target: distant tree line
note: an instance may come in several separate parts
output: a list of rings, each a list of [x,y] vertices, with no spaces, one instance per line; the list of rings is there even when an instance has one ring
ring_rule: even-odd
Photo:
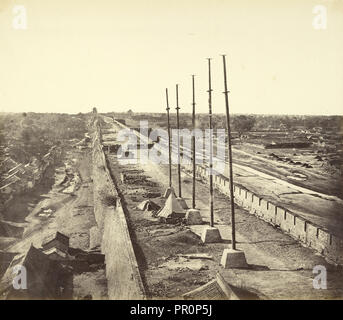
[[[318,116],[296,115],[244,115],[232,114],[230,123],[232,131],[237,133],[240,138],[249,132],[254,131],[269,131],[273,130],[284,131],[290,131],[296,129],[300,129],[312,131],[315,128],[321,128],[325,131],[336,131],[343,127],[343,116]],[[166,127],[166,113],[151,113],[148,117],[146,113],[135,113],[130,117],[134,120],[138,122],[141,120],[148,120],[154,124],[155,126]],[[213,114],[213,125],[214,129],[221,129],[226,128],[226,114]],[[196,122],[198,127],[202,129],[208,128],[209,124],[208,114],[204,113],[196,114]],[[192,117],[190,113],[180,113],[180,128],[191,128],[192,124]],[[176,128],[176,115],[173,111],[170,115],[171,127]],[[119,118],[124,118],[128,113],[111,113],[112,116]]]
[[[58,114],[48,113],[44,114],[34,113],[25,113],[21,114],[7,114],[0,117],[1,132],[0,141],[2,146],[8,147],[10,156],[17,161],[23,163],[29,162],[33,156],[39,159],[46,154],[52,145],[58,145],[62,143],[66,140],[83,138],[86,131],[86,115],[80,114],[76,116],[64,114]]]

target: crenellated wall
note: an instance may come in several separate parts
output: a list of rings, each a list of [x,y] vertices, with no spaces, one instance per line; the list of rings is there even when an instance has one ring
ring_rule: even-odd
[[[306,246],[310,247],[326,257],[332,262],[343,265],[343,239],[336,236],[306,220],[289,210],[274,204],[253,193],[243,186],[238,185],[234,185],[234,195],[236,204],[269,223],[278,226],[282,230]],[[221,174],[214,177],[214,187],[229,197],[229,179]],[[208,178],[207,168],[200,165],[196,165],[196,173],[198,177],[207,182]],[[192,164],[187,165],[182,165],[183,171],[192,172]],[[128,128],[121,123],[114,121],[119,127]],[[168,152],[168,150],[160,147],[160,152]],[[139,132],[133,131],[138,137]],[[142,139],[146,139],[144,136]]]
[[[234,185],[234,195],[236,204],[267,222],[278,227],[283,231],[287,233],[292,237],[307,246],[315,250],[326,257],[331,261],[337,264],[343,265],[343,239],[331,234],[326,230],[308,221],[287,209],[272,203],[253,193],[243,186]],[[229,197],[229,179],[222,175],[218,175],[213,178],[214,187]],[[196,165],[196,173],[198,177],[205,181],[209,180],[207,170],[204,166]],[[191,172],[191,165],[184,167],[189,172]]]

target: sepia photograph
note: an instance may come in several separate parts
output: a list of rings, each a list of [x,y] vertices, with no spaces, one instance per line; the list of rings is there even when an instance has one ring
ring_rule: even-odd
[[[217,317],[215,302],[227,300],[343,300],[343,0],[337,0],[76,0],[0,0],[0,300],[102,300],[127,301],[126,316],[161,318],[188,316]],[[175,303],[168,309],[161,302]]]

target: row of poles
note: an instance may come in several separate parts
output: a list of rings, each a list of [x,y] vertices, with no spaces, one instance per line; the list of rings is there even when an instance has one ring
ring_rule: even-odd
[[[224,91],[226,111],[226,121],[227,131],[228,149],[229,171],[229,182],[230,192],[231,212],[232,240],[232,249],[236,250],[235,218],[233,181],[232,158],[231,129],[230,122],[229,103],[228,96],[226,62],[226,56],[222,54],[223,62],[224,84]],[[213,93],[211,74],[211,58],[208,58],[208,89],[209,121],[210,136],[209,143],[210,152],[209,153],[209,180],[210,202],[210,226],[214,227],[214,203],[213,180],[213,140],[212,131],[213,127],[212,116],[212,91]],[[178,174],[179,198],[182,198],[181,183],[180,145],[179,129],[179,112],[178,85],[176,85],[176,110],[178,135],[177,139],[178,165],[177,164]],[[172,188],[171,147],[170,122],[170,110],[168,96],[168,89],[166,88],[167,119],[168,133],[169,166],[169,187]],[[193,177],[192,200],[192,209],[196,209],[195,193],[196,195],[196,164],[195,141],[195,135],[193,134],[192,137],[192,157]],[[195,76],[192,74],[192,122],[193,132],[195,129],[195,108],[196,104],[195,99]]]

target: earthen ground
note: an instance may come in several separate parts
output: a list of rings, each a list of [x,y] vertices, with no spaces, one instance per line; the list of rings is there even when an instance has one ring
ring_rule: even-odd
[[[93,196],[91,172],[92,165],[91,156],[91,149],[82,150],[66,147],[64,157],[59,163],[69,160],[73,160],[72,170],[79,173],[81,178],[81,183],[74,195],[66,194],[61,193],[58,185],[52,184],[50,188],[45,188],[43,193],[38,197],[38,202],[34,203],[37,198],[36,194],[30,198],[29,195],[20,203],[21,209],[14,217],[14,221],[19,221],[24,223],[21,238],[14,238],[12,242],[9,246],[4,247],[4,251],[8,253],[25,253],[29,248],[31,244],[40,249],[43,240],[48,236],[58,231],[70,237],[70,247],[87,251],[89,248],[89,229],[96,224],[93,211]],[[75,273],[73,279],[73,299],[107,299],[107,283],[104,266],[100,266],[90,272],[88,271]],[[42,208],[53,208],[53,213],[47,218],[39,217],[37,213],[41,212]],[[33,203],[33,207],[28,206]]]
[[[127,209],[131,235],[142,276],[149,296],[154,299],[169,298],[175,298],[215,278],[215,274],[219,271],[230,284],[238,291],[241,299],[343,299],[343,271],[327,263],[324,258],[316,254],[313,250],[303,247],[296,241],[284,233],[240,208],[236,207],[237,248],[245,252],[250,269],[234,269],[224,270],[219,264],[224,249],[230,245],[230,208],[229,199],[219,193],[215,192],[215,223],[222,231],[224,239],[223,243],[210,244],[203,244],[196,229],[202,230],[203,226],[189,227],[182,225],[170,225],[162,223],[152,216],[150,212],[143,212],[137,209],[137,205],[142,201],[147,199],[147,194],[156,192],[162,195],[168,184],[168,169],[166,165],[158,165],[151,163],[144,165],[119,165],[115,156],[108,155],[111,172],[124,196]],[[201,211],[202,217],[206,224],[209,220],[208,201],[209,197],[207,185],[197,181],[197,206]],[[317,265],[325,265],[328,271],[328,290],[313,289],[313,267]],[[182,174],[183,196],[189,206],[191,203],[191,177],[184,173]],[[213,255],[213,260],[202,260],[194,262],[189,259],[180,259],[180,254],[201,252]],[[130,171],[135,173],[134,183],[120,183],[120,173],[130,173]],[[151,199],[162,206],[165,200],[161,196]],[[177,187],[176,168],[173,168],[173,185]]]

